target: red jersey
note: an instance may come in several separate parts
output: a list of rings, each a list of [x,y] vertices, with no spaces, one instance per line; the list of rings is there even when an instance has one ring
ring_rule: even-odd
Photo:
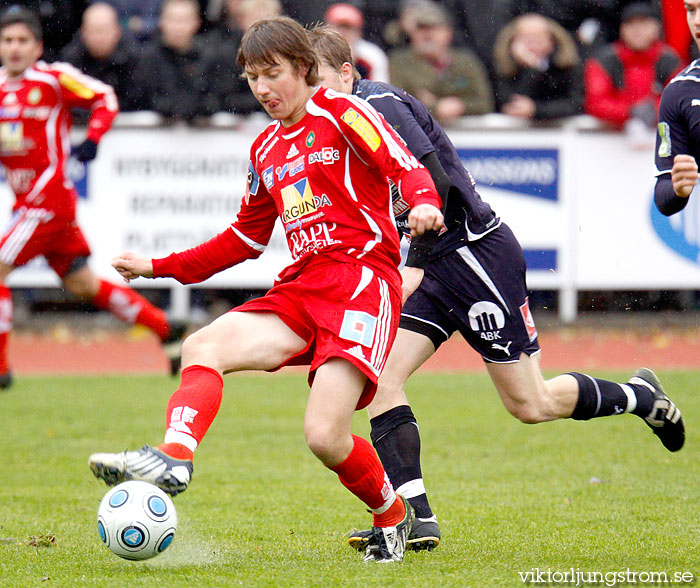
[[[280,277],[290,276],[309,259],[320,253],[340,261],[351,261],[369,266],[394,285],[398,284],[399,242],[391,210],[390,178],[398,187],[411,207],[426,202],[440,208],[441,202],[429,173],[406,148],[396,133],[368,103],[356,97],[320,87],[306,103],[307,114],[295,125],[287,128],[275,121],[260,134],[251,147],[247,192],[236,221],[225,231],[213,239],[193,249],[154,261],[154,276],[173,277],[184,283],[200,281],[234,264],[260,255],[269,241],[276,219],[281,219],[294,263],[283,271]]]
[[[0,161],[4,166],[8,182],[16,196],[15,210],[21,207],[48,209],[59,216],[75,216],[75,193],[72,184],[66,175],[66,165],[71,149],[69,134],[71,123],[70,108],[77,107],[91,109],[87,137],[97,143],[110,126],[118,111],[118,101],[111,87],[82,73],[71,65],[63,63],[48,64],[40,60],[18,77],[10,78],[5,68],[0,68]]]

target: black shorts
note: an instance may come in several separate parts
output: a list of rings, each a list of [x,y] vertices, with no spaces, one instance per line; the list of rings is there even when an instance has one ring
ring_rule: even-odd
[[[483,237],[429,263],[420,286],[407,301],[402,310],[400,327],[429,337],[437,348],[456,331],[460,332],[471,346],[488,362],[507,363],[518,361],[522,352],[531,355],[539,351],[536,328],[529,307],[525,276],[525,262],[521,246],[507,225],[502,225]]]

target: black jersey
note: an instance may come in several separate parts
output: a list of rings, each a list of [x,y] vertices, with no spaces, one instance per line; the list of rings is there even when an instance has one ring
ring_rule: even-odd
[[[461,247],[468,241],[474,241],[498,227],[500,220],[488,204],[483,201],[475,189],[475,183],[471,175],[464,167],[452,143],[442,128],[429,112],[424,104],[406,92],[389,84],[361,79],[354,83],[353,93],[369,102],[401,136],[414,156],[419,159],[434,151],[452,183],[445,211],[445,230],[441,232],[433,251],[432,258],[438,257]],[[410,233],[407,221],[409,206],[396,192],[394,203],[394,211],[398,230],[405,235]]]
[[[658,127],[657,131],[655,160],[658,174],[670,173],[675,155],[684,154],[693,156],[696,160],[700,162],[700,59],[693,62],[669,82],[663,92],[660,104]]]

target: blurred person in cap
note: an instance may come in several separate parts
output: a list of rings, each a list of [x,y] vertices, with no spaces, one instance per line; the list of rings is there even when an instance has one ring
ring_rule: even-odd
[[[485,114],[494,110],[493,90],[484,65],[471,49],[452,47],[454,32],[449,14],[438,3],[427,1],[405,6],[412,11],[411,26],[405,30],[409,38],[409,47],[390,52],[390,76],[392,84],[405,90],[422,101],[441,124],[448,126],[461,116]]]
[[[364,39],[363,34],[364,18],[361,11],[350,3],[335,3],[330,5],[324,16],[324,21],[340,33],[346,40],[351,47],[355,66],[364,78],[374,81],[389,82],[389,61],[387,55],[379,46]]]
[[[663,88],[681,68],[680,59],[675,51],[661,40],[661,23],[650,5],[643,2],[634,2],[623,8],[618,40],[604,46],[586,62],[584,72],[585,94],[585,111],[619,129],[626,128],[632,130],[638,125],[652,130],[656,124],[658,108]]]

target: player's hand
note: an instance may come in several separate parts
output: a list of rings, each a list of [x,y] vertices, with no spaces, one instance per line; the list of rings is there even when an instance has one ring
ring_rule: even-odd
[[[685,198],[689,197],[700,177],[698,173],[698,166],[693,156],[683,154],[675,156],[671,174],[672,183],[674,192],[678,197]]]
[[[438,230],[442,227],[444,220],[442,212],[435,205],[424,203],[416,206],[412,208],[409,214],[408,219],[409,226],[413,237],[420,235],[429,230]]]
[[[424,269],[420,268],[406,266],[401,269],[402,283],[402,305],[404,305],[413,292],[418,288],[424,276]]]
[[[84,163],[94,160],[97,154],[97,143],[87,138],[83,143],[73,147],[71,155],[75,157],[79,161]]]
[[[138,277],[153,278],[153,267],[152,260],[142,255],[131,252],[125,252],[114,258],[111,263],[112,265],[122,277],[126,283]]]

